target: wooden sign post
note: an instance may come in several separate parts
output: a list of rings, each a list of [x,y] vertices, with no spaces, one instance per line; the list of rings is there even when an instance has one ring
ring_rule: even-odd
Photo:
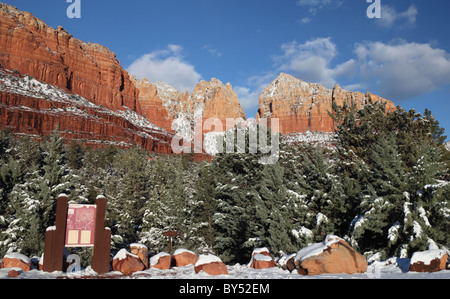
[[[169,253],[171,256],[172,237],[175,237],[179,234],[175,231],[168,231],[163,233],[164,236],[168,236],[169,238]]]
[[[106,205],[106,198],[103,196],[98,196],[96,200],[96,205],[68,205],[68,198],[64,193],[58,197],[57,202],[55,226],[48,228],[45,235],[44,256],[43,270],[47,272],[59,271],[63,271],[64,257],[63,255],[64,247],[93,247],[93,253],[91,265],[92,269],[100,274],[109,272],[110,250],[111,231],[104,228],[104,224]]]

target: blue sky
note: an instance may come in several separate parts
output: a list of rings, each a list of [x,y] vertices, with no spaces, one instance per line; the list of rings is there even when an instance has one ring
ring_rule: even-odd
[[[281,71],[308,82],[317,82],[329,87],[337,84],[350,90],[374,93],[391,100],[405,109],[414,109],[419,112],[429,109],[446,130],[446,135],[450,135],[450,40],[448,31],[450,27],[450,2],[438,0],[379,0],[381,7],[381,19],[369,19],[366,12],[371,3],[366,0],[180,0],[131,0],[127,1],[107,0],[81,0],[81,19],[69,19],[66,14],[67,7],[72,4],[64,0],[2,0],[23,10],[29,11],[55,29],[60,24],[75,37],[84,41],[102,44],[115,52],[123,67],[139,77],[147,77],[151,81],[165,81],[181,91],[185,89],[191,90],[199,80],[209,80],[214,77],[225,83],[230,82],[237,93],[248,117],[254,117],[258,106],[258,99],[263,87],[273,81]]]

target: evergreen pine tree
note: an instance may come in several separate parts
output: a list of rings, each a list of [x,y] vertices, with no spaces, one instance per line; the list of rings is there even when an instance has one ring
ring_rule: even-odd
[[[41,210],[42,224],[44,229],[54,225],[56,209],[56,200],[60,194],[69,194],[73,186],[71,181],[72,179],[72,175],[65,165],[63,140],[59,134],[59,129],[56,129],[54,133],[50,136],[49,140],[43,143],[44,152],[43,175],[40,185],[40,189],[37,195],[37,200],[41,201]]]
[[[39,255],[43,252],[44,238],[45,231],[43,228],[42,220],[40,216],[42,209],[42,204],[37,198],[42,178],[37,167],[34,167],[25,177],[23,183],[15,185],[10,195],[10,207],[13,217],[7,229],[4,231],[3,236],[7,240],[7,250],[11,252],[20,252],[28,256]]]
[[[114,199],[112,204],[117,214],[115,221],[115,230],[123,239],[124,244],[127,244],[136,242],[138,233],[142,222],[142,208],[149,197],[149,184],[147,166],[147,158],[138,148],[132,148],[119,155],[116,164],[119,169],[117,186],[118,192]]]
[[[214,174],[210,163],[204,162],[198,164],[198,174],[194,183],[193,196],[190,206],[190,214],[189,212],[190,226],[193,228],[192,235],[196,236],[195,245],[192,245],[200,252],[205,252],[213,253],[215,234],[213,226],[213,216],[216,209],[216,203],[214,199],[214,191],[215,187],[214,178]]]
[[[15,171],[17,180],[8,196],[8,205],[5,212],[9,215],[3,225],[7,225],[0,235],[4,246],[0,251],[10,251],[21,252],[30,256],[42,253],[44,240],[43,236],[44,232],[40,217],[41,209],[41,203],[38,199],[37,195],[42,181],[41,169],[40,150],[36,142],[27,137],[23,137],[15,141],[14,149],[9,157],[10,166],[18,167],[20,171]]]

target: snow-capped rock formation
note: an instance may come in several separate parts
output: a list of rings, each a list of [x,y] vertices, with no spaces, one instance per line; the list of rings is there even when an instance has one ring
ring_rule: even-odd
[[[342,89],[338,84],[332,89],[326,88],[320,84],[314,83],[308,83],[287,74],[281,73],[272,83],[265,88],[260,97],[259,109],[256,116],[256,120],[267,118],[270,126],[270,119],[278,118],[280,125],[280,132],[284,134],[312,132],[324,132],[329,133],[335,131],[335,125],[333,120],[328,113],[332,111],[332,103],[335,102],[340,106],[345,102],[349,103],[354,103],[360,108],[367,104],[370,96],[373,102],[382,101],[386,102],[386,107],[387,111],[395,110],[394,103],[369,93],[352,92]]]

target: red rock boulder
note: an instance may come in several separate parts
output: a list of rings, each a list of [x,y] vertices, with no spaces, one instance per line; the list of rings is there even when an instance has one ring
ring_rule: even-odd
[[[445,250],[426,250],[428,251],[415,252],[412,257],[410,263],[410,267],[409,271],[420,272],[437,272],[446,269],[446,265],[448,257],[448,255]]]
[[[22,272],[23,271],[11,270],[8,273],[8,277],[15,278],[19,276],[20,276],[20,275]]]
[[[342,239],[336,236],[328,235],[323,242],[313,244],[299,251],[296,256],[295,261],[295,265],[299,274],[306,275],[316,275],[328,273],[336,274],[339,273],[351,274],[356,273],[363,273],[367,271],[367,260],[359,253],[355,250],[346,242]]]
[[[194,269],[197,274],[201,272],[202,271],[208,274],[213,276],[220,275],[228,275],[228,270],[226,266],[219,257],[213,255],[207,254],[209,255],[200,255],[199,259],[195,265]]]
[[[198,256],[194,253],[193,252],[186,249],[180,249],[176,250],[173,257],[175,261],[175,266],[177,267],[181,267],[189,265],[195,265],[198,260]]]
[[[272,258],[269,251],[266,247],[261,247],[263,248],[257,248],[253,250],[251,260],[249,264],[250,267],[256,269],[262,269],[274,267],[276,266],[276,263]]]
[[[25,272],[31,270],[31,262],[29,258],[22,254],[18,253],[7,253],[4,257],[0,265],[0,268],[18,268],[23,269],[21,270]]]
[[[172,257],[168,253],[162,252],[150,258],[150,267],[153,268],[161,269],[163,270],[170,269]]]
[[[263,269],[275,267],[276,265],[275,261],[272,258],[272,257],[262,254],[255,254],[252,258],[250,262],[250,267],[256,269]]]
[[[132,243],[134,244],[130,244],[130,248],[131,254],[137,255],[141,260],[147,270],[149,268],[148,257],[148,249],[145,245],[136,243]]]
[[[118,271],[124,274],[125,275],[130,275],[135,272],[141,271],[145,269],[145,265],[142,262],[140,258],[136,255],[129,253],[126,249],[122,249],[114,256],[113,260],[112,265],[114,271]]]

